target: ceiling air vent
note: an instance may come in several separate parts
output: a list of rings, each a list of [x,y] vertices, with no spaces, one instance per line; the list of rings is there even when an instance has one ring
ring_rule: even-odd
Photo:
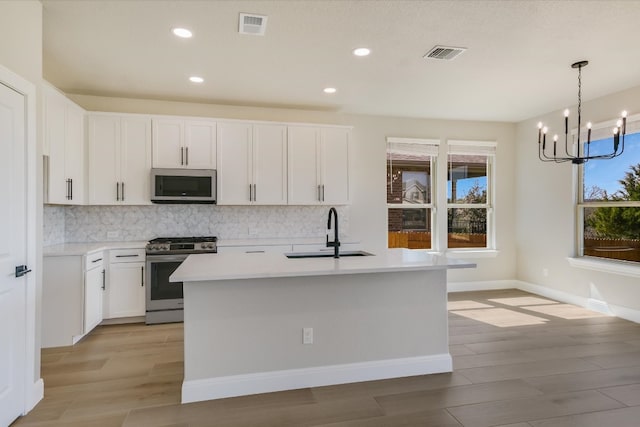
[[[429,58],[441,60],[452,60],[464,52],[466,48],[457,47],[439,46],[434,46],[428,53],[424,55],[424,58]]]
[[[240,13],[239,22],[239,33],[242,34],[256,35],[263,36],[265,33],[267,20],[267,16],[254,14]]]

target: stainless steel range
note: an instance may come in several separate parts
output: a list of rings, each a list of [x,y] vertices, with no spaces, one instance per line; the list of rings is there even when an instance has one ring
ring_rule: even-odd
[[[169,277],[190,254],[207,253],[217,253],[217,237],[177,237],[173,238],[157,238],[149,241],[146,247],[146,284],[146,324],[178,322],[183,321],[183,287],[181,282],[169,283]]]

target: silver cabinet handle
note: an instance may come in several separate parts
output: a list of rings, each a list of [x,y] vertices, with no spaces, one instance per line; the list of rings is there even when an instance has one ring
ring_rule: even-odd
[[[123,181],[121,184],[122,191],[120,192],[122,193],[121,196],[121,201],[124,201],[125,199],[125,185]]]
[[[99,262],[103,260],[103,258],[99,258],[94,260],[90,261],[93,263]]]
[[[181,147],[181,165],[184,165],[184,147]]]
[[[102,287],[101,287],[103,291],[106,290],[106,270],[103,269],[102,272]]]
[[[188,165],[189,163],[189,150],[188,148],[190,147],[186,147],[185,149],[186,155],[186,160],[185,164]]]
[[[256,184],[253,184],[253,201],[257,201],[257,189]]]
[[[324,203],[325,199],[325,187],[323,183],[322,188],[322,200]]]
[[[70,200],[73,200],[73,179],[70,179]]]
[[[253,197],[252,186],[253,185],[249,184],[249,198],[250,200],[248,201],[253,201]]]
[[[126,255],[116,255],[116,258],[126,258],[137,257],[140,255],[136,254],[128,254]]]
[[[145,286],[144,285],[144,266],[142,266],[141,269],[141,287]]]
[[[120,199],[120,185],[117,181],[116,186],[116,200],[119,201]]]
[[[321,196],[321,187],[319,184],[317,187],[317,197],[318,201],[322,201]]]

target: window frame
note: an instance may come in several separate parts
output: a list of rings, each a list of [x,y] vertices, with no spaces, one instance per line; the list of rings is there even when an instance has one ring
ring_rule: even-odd
[[[436,252],[437,220],[436,209],[438,193],[437,189],[438,187],[438,163],[440,140],[432,138],[409,138],[387,137],[386,146],[386,152],[388,155],[391,144],[421,144],[430,147],[431,154],[429,152],[430,160],[430,192],[429,203],[403,204],[405,203],[386,203],[387,209],[387,230],[388,232],[389,209],[428,209],[431,227],[431,248],[426,250]],[[390,159],[385,162],[385,171],[389,166],[393,171],[393,159]]]
[[[640,262],[584,255],[584,231],[585,209],[603,207],[631,207],[640,208],[640,201],[584,201],[584,181],[585,163],[574,165],[574,177],[575,187],[574,198],[575,220],[575,257],[569,259],[570,264],[576,267],[635,276],[640,276]],[[596,141],[610,137],[612,128],[616,126],[617,118],[592,125],[592,141]],[[640,133],[640,114],[627,117],[627,135]],[[580,151],[583,154],[588,135],[583,131],[581,135],[581,144]],[[578,131],[575,127],[572,132],[574,151],[577,146],[577,135]],[[592,160],[594,161],[607,161],[606,160]]]
[[[385,153],[389,153],[390,143],[416,143],[430,145],[433,152],[429,153],[431,173],[430,203],[418,204],[386,203],[387,227],[388,233],[389,209],[429,209],[431,220],[431,248],[426,250],[433,253],[446,253],[454,257],[495,257],[498,253],[496,246],[495,208],[496,192],[496,165],[497,141],[477,140],[443,140],[432,138],[405,138],[387,137]],[[451,147],[455,147],[454,154],[463,154],[459,151],[464,150],[464,154],[474,155],[483,155],[487,157],[487,203],[473,204],[449,203],[447,199],[448,163]],[[486,246],[482,247],[456,248],[448,248],[448,228],[447,213],[449,208],[471,208],[486,209],[487,219]],[[393,159],[385,160],[385,170],[389,169],[391,161],[391,170],[393,170]]]
[[[486,209],[487,214],[486,235],[486,247],[456,248],[449,248],[447,243],[445,246],[447,252],[496,252],[495,221],[495,169],[497,145],[497,141],[471,140],[447,140],[446,166],[445,171],[447,183],[449,179],[448,174],[449,156],[453,154],[466,155],[479,155],[486,156],[487,192],[486,203],[461,203],[449,202],[448,197],[448,187],[444,191],[445,213],[450,209]],[[448,235],[448,223],[445,235]]]

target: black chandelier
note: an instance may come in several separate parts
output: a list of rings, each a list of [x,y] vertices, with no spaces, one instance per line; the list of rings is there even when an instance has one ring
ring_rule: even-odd
[[[587,141],[581,155],[581,145],[580,141],[581,129],[581,71],[589,62],[585,60],[574,63],[570,67],[578,69],[578,116],[577,147],[574,154],[570,154],[568,141],[569,133],[568,119],[569,113],[568,108],[564,112],[565,136],[564,153],[558,151],[558,134],[553,135],[553,141],[552,154],[547,154],[546,137],[548,129],[542,122],[538,122],[538,135],[539,157],[541,161],[561,163],[570,161],[574,164],[582,164],[593,159],[611,159],[617,157],[623,153],[624,149],[624,137],[626,133],[626,124],[627,112],[623,111],[620,118],[613,129],[613,148],[611,152],[607,154],[597,155],[590,155],[591,135],[591,122],[587,122]]]

